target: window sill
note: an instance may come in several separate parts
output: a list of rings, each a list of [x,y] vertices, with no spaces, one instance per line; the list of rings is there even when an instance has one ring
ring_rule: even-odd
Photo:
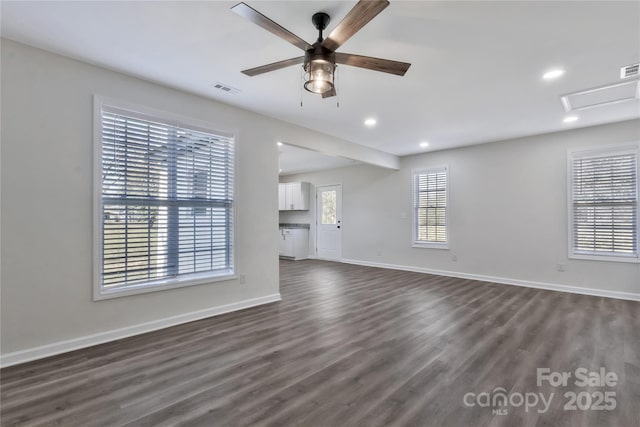
[[[433,249],[437,249],[448,250],[449,248],[449,244],[447,243],[431,243],[415,242],[415,240],[412,244],[412,247],[417,248]]]
[[[623,256],[601,255],[575,254],[569,254],[568,258],[571,259],[581,260],[598,261],[612,262],[631,263],[640,263],[640,259],[636,256]]]
[[[162,280],[131,285],[113,289],[104,289],[99,283],[94,289],[94,293],[93,300],[96,301],[127,296],[159,291],[186,287],[238,279],[238,275],[231,271],[214,274],[207,273],[201,274],[193,274],[177,278]]]

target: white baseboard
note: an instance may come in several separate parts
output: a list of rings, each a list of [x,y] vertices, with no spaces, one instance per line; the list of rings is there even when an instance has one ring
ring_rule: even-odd
[[[19,351],[0,356],[0,367],[6,367],[91,346],[153,331],[235,311],[274,302],[281,301],[281,295],[278,293],[261,297],[241,301],[229,304],[191,312],[143,323],[123,328],[102,332]]]
[[[480,275],[474,274],[431,269],[418,267],[364,261],[347,259],[343,259],[339,262],[350,264],[414,272],[467,279],[509,285],[565,292],[587,295],[604,297],[635,301],[640,301],[640,294],[624,292],[578,287],[566,285],[507,278]]]

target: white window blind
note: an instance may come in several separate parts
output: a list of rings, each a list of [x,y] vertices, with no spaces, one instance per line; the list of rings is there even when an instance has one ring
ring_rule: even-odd
[[[168,122],[138,113],[103,105],[101,112],[101,260],[100,283],[102,290],[114,290],[166,284],[176,279],[187,281],[190,277],[221,276],[233,274],[234,176],[234,142],[232,137]]]
[[[570,224],[572,255],[630,257],[638,257],[638,147],[605,152],[573,152],[570,159],[571,224]]]
[[[413,172],[413,181],[414,245],[432,247],[445,247],[448,243],[448,167],[435,168],[417,171]]]

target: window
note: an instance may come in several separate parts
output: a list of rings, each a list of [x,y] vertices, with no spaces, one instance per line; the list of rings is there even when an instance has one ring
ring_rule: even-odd
[[[570,153],[569,160],[570,204],[570,256],[580,258],[620,260],[638,260],[638,145],[612,149],[589,151],[577,151]]]
[[[417,247],[448,248],[448,167],[440,167],[416,171],[413,172],[413,230],[413,245]]]
[[[335,225],[337,220],[336,212],[337,204],[337,190],[327,190],[321,192],[321,204],[322,208],[321,225]]]
[[[100,217],[96,222],[98,244],[96,262],[96,299],[231,278],[234,272],[234,139],[230,136],[166,119],[103,104],[99,106],[99,121],[97,179],[99,186],[97,211]]]

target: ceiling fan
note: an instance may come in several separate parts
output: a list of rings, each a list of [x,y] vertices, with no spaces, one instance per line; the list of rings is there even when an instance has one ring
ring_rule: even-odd
[[[330,16],[323,12],[315,13],[312,17],[312,22],[319,32],[318,40],[314,43],[310,44],[244,3],[240,3],[232,7],[231,10],[304,51],[305,55],[241,71],[246,75],[254,76],[298,64],[302,64],[305,72],[305,89],[313,93],[321,94],[323,98],[335,96],[334,76],[336,64],[343,64],[403,76],[412,64],[407,63],[365,56],[335,52],[345,42],[389,5],[389,0],[360,0],[334,29],[328,37],[323,40],[323,33],[330,21]]]

